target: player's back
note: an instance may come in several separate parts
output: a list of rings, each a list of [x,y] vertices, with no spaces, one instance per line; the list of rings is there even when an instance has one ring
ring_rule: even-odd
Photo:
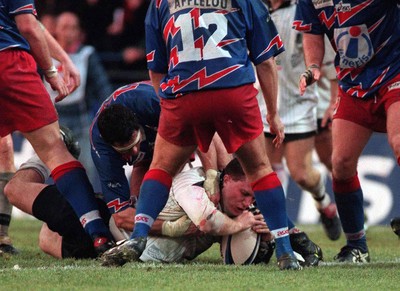
[[[146,45],[148,64],[150,70],[161,73],[167,73],[167,77],[161,85],[161,97],[172,98],[193,91],[234,87],[255,82],[255,77],[251,62],[257,64],[277,54],[283,47],[277,38],[277,32],[270,18],[267,8],[260,0],[244,1],[231,0],[208,1],[189,1],[179,0],[170,2],[162,0],[154,2],[150,5],[146,19]]]

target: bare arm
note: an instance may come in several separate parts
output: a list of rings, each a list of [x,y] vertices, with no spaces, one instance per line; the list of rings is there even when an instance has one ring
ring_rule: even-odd
[[[320,69],[323,59],[325,52],[324,35],[318,35],[307,33],[303,33],[303,45],[305,64],[308,69],[312,75],[312,79],[307,82],[306,78],[303,73],[301,77],[300,76],[299,87],[300,95],[303,95],[305,91],[307,86],[318,80],[319,80],[321,73]]]
[[[70,93],[74,91],[80,84],[80,74],[77,68],[73,63],[69,56],[49,32],[42,26],[43,31],[46,41],[48,45],[50,54],[53,58],[57,60],[62,64],[63,76],[64,81],[67,85]]]
[[[46,74],[46,71],[52,69],[53,65],[49,49],[44,32],[43,31],[34,15],[30,14],[20,14],[15,16],[15,19],[18,29],[23,37],[27,40],[29,44],[31,49],[31,53],[35,60],[38,64],[44,71],[46,76],[46,80],[51,84],[52,89],[58,91],[58,96],[56,97],[56,101],[60,101],[68,95],[68,88],[64,82],[57,73]]]
[[[278,79],[276,65],[273,57],[267,60],[256,66],[257,75],[267,108],[267,120],[270,126],[272,134],[277,134],[273,142],[276,147],[279,147],[282,143],[284,139],[284,127],[279,117],[277,109]]]
[[[151,70],[149,70],[149,75],[154,89],[157,95],[158,95],[158,93],[162,79],[164,78],[165,74],[157,73]]]

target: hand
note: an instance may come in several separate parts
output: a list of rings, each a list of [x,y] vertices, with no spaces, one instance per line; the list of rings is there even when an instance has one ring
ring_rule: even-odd
[[[183,236],[183,235],[188,229],[191,223],[191,220],[187,217],[189,216],[185,215],[174,221],[164,221],[162,225],[162,235],[172,237],[178,237]]]
[[[80,74],[76,66],[69,60],[68,61],[63,63],[61,66],[61,70],[65,84],[67,85],[69,92],[70,93],[71,93],[76,90],[76,88],[80,86]]]
[[[252,227],[252,229],[253,231],[262,235],[262,240],[265,241],[270,241],[274,239],[274,237],[272,233],[270,231],[266,223],[261,225],[256,225]],[[266,222],[265,221],[263,216],[261,213],[255,215],[255,219]]]
[[[324,114],[323,118],[321,122],[321,127],[324,128],[328,125],[330,125],[333,118],[333,114],[336,107],[336,104],[330,104],[328,108],[326,110]]]
[[[284,126],[278,114],[272,115],[268,113],[267,116],[267,121],[270,126],[270,128],[271,134],[275,134],[277,136],[273,139],[273,143],[276,148],[279,148],[281,144],[282,144],[285,137],[284,130]]]
[[[313,64],[309,66],[305,72],[301,74],[299,81],[299,88],[300,94],[302,97],[307,87],[309,86],[320,79],[321,73],[320,68],[317,64]]]
[[[219,203],[220,197],[219,179],[220,175],[217,171],[213,169],[210,169],[206,171],[206,178],[204,182],[203,186],[209,199],[216,205]]]
[[[60,76],[61,75],[57,74],[53,76],[49,78],[50,77],[45,77],[46,80],[50,85],[53,90],[58,92],[58,94],[55,99],[55,102],[58,102],[64,99],[69,93],[68,87],[67,86],[64,81]]]
[[[241,214],[235,218],[233,219],[237,222],[241,224],[242,228],[241,230],[246,230],[244,229],[256,227],[257,228],[260,226],[266,226],[266,224],[264,220],[257,219],[255,215],[254,216],[252,212],[246,210]]]

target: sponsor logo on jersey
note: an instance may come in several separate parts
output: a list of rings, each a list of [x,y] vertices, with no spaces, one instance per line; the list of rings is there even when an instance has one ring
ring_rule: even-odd
[[[335,8],[337,12],[347,12],[351,11],[351,4],[347,3],[343,3],[343,1],[340,1],[339,3],[335,5]]]
[[[350,27],[335,29],[334,35],[338,52],[340,57],[340,68],[359,68],[363,66],[370,61],[374,54],[374,50],[372,44],[366,25],[359,25]]]
[[[191,8],[216,9],[228,10],[232,9],[231,0],[168,0],[170,12],[172,14],[184,9]]]
[[[326,7],[333,6],[334,4],[332,0],[314,0],[312,1],[315,8],[318,9],[324,8]]]

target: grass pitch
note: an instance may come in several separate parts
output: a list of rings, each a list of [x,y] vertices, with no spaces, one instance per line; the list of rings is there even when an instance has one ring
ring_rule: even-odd
[[[6,256],[0,257],[0,290],[208,290],[362,290],[399,290],[400,266],[400,253],[399,248],[400,242],[388,226],[376,226],[370,227],[367,233],[370,249],[371,263],[362,265],[339,265],[333,262],[333,257],[344,244],[344,236],[334,242],[328,240],[319,225],[309,225],[300,227],[307,232],[310,238],[320,245],[323,250],[325,261],[323,265],[315,268],[307,268],[300,271],[278,271],[274,257],[269,265],[243,266],[226,266],[222,264],[219,253],[219,245],[215,245],[208,251],[193,261],[185,264],[159,264],[131,263],[119,268],[102,268],[97,260],[57,260],[41,252],[38,246],[38,235],[41,224],[38,220],[14,219],[10,228],[10,233],[16,247],[20,250],[20,254],[12,257]]]

